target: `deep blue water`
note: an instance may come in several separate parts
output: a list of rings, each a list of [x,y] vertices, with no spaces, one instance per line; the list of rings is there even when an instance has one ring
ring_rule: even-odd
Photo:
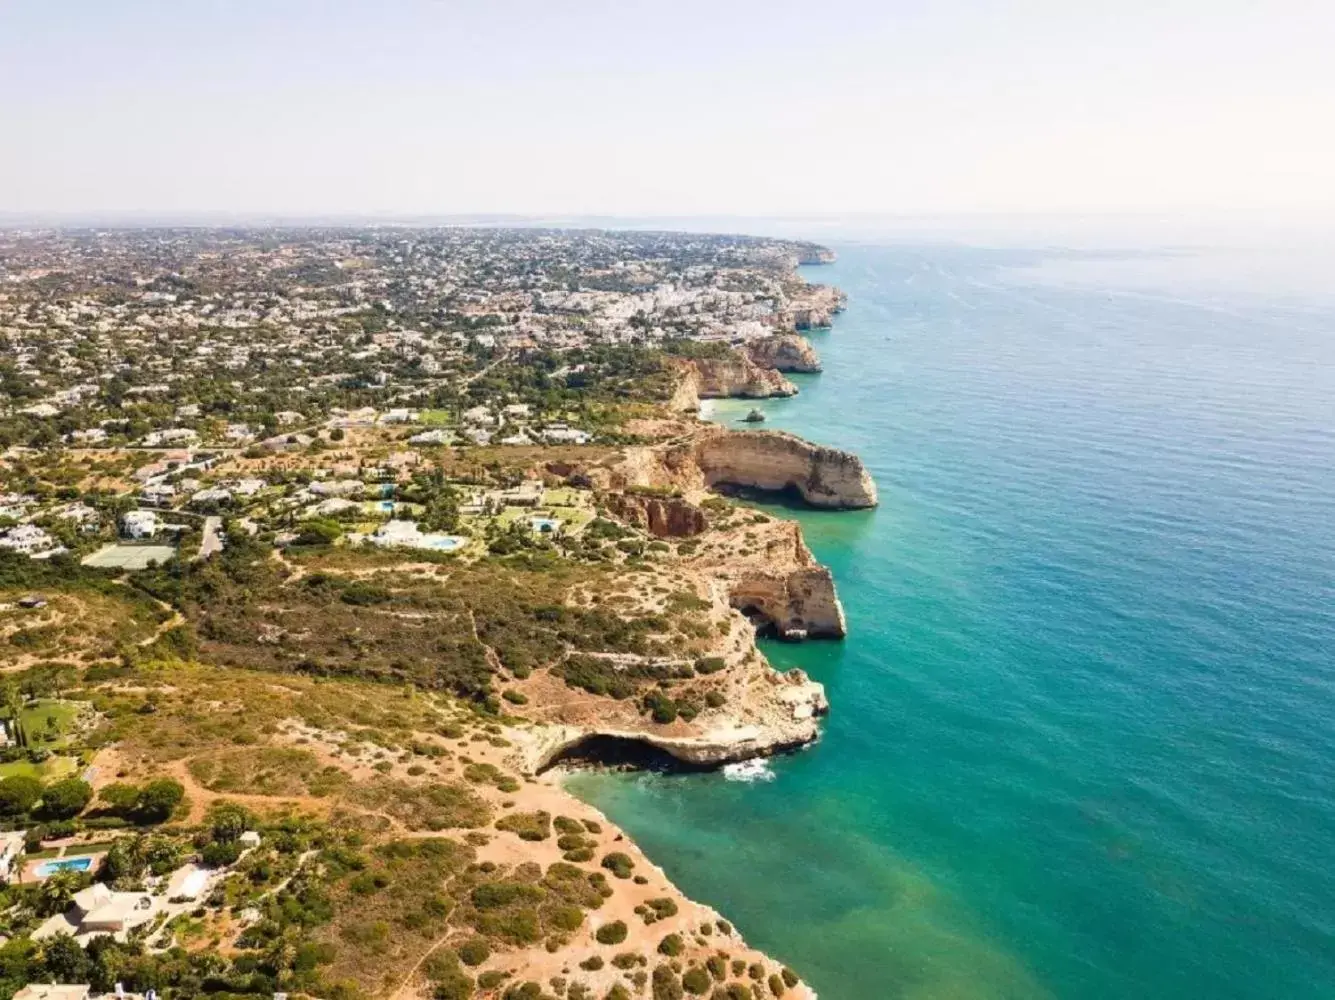
[[[826,684],[834,709],[818,746],[772,763],[773,781],[746,784],[718,776],[578,775],[570,784],[629,831],[687,893],[721,909],[753,943],[796,967],[827,1000],[1012,998],[1290,1000],[1335,996],[1335,298],[1270,293],[1256,271],[1211,275],[1211,255],[1070,260],[1058,253],[844,245],[839,264],[807,273],[848,290],[851,305],[831,331],[812,334],[826,371],[802,378],[800,397],[765,403],[770,425],[860,452],[880,486],[882,507],[867,513],[796,512],[818,557],[833,568],[853,633],[846,642],[765,647],[777,665],[800,665]],[[715,418],[732,420],[751,406],[723,404]]]

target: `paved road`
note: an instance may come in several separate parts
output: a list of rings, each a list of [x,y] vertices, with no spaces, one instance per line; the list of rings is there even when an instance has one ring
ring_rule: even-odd
[[[203,523],[202,538],[197,557],[202,560],[208,558],[223,548],[223,541],[221,532],[222,522],[221,516],[208,516]]]

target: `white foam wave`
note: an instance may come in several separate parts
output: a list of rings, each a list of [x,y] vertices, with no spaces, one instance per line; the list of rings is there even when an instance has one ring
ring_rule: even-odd
[[[760,758],[755,758],[748,760],[729,764],[722,767],[722,773],[726,780],[745,782],[768,781],[774,780],[775,776],[767,760]]]

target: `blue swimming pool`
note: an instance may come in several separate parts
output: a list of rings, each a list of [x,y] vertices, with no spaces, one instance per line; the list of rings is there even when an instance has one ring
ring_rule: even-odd
[[[53,859],[44,862],[38,866],[36,873],[38,877],[46,877],[61,871],[70,871],[85,872],[91,869],[94,859],[89,856],[74,857]]]
[[[451,551],[457,548],[464,543],[466,539],[454,536],[427,536],[426,547],[434,550]]]
[[[379,509],[384,512],[393,512],[395,508],[395,502],[388,500],[383,500],[378,503]]]

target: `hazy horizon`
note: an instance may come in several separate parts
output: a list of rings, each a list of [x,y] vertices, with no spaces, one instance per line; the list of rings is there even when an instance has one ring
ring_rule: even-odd
[[[383,218],[451,216],[733,218],[848,216],[1138,215],[1239,216],[1263,221],[1335,216],[1335,138],[1323,123],[1335,120],[1335,9],[1317,2],[1126,4],[1113,13],[1054,4],[833,2],[822,6],[753,0],[714,5],[690,0],[665,8],[639,3],[429,3],[412,0],[372,7],[347,0],[170,4],[154,0],[56,5],[18,0],[0,8],[0,81],[13,96],[0,110],[11,155],[0,159],[0,217]]]

